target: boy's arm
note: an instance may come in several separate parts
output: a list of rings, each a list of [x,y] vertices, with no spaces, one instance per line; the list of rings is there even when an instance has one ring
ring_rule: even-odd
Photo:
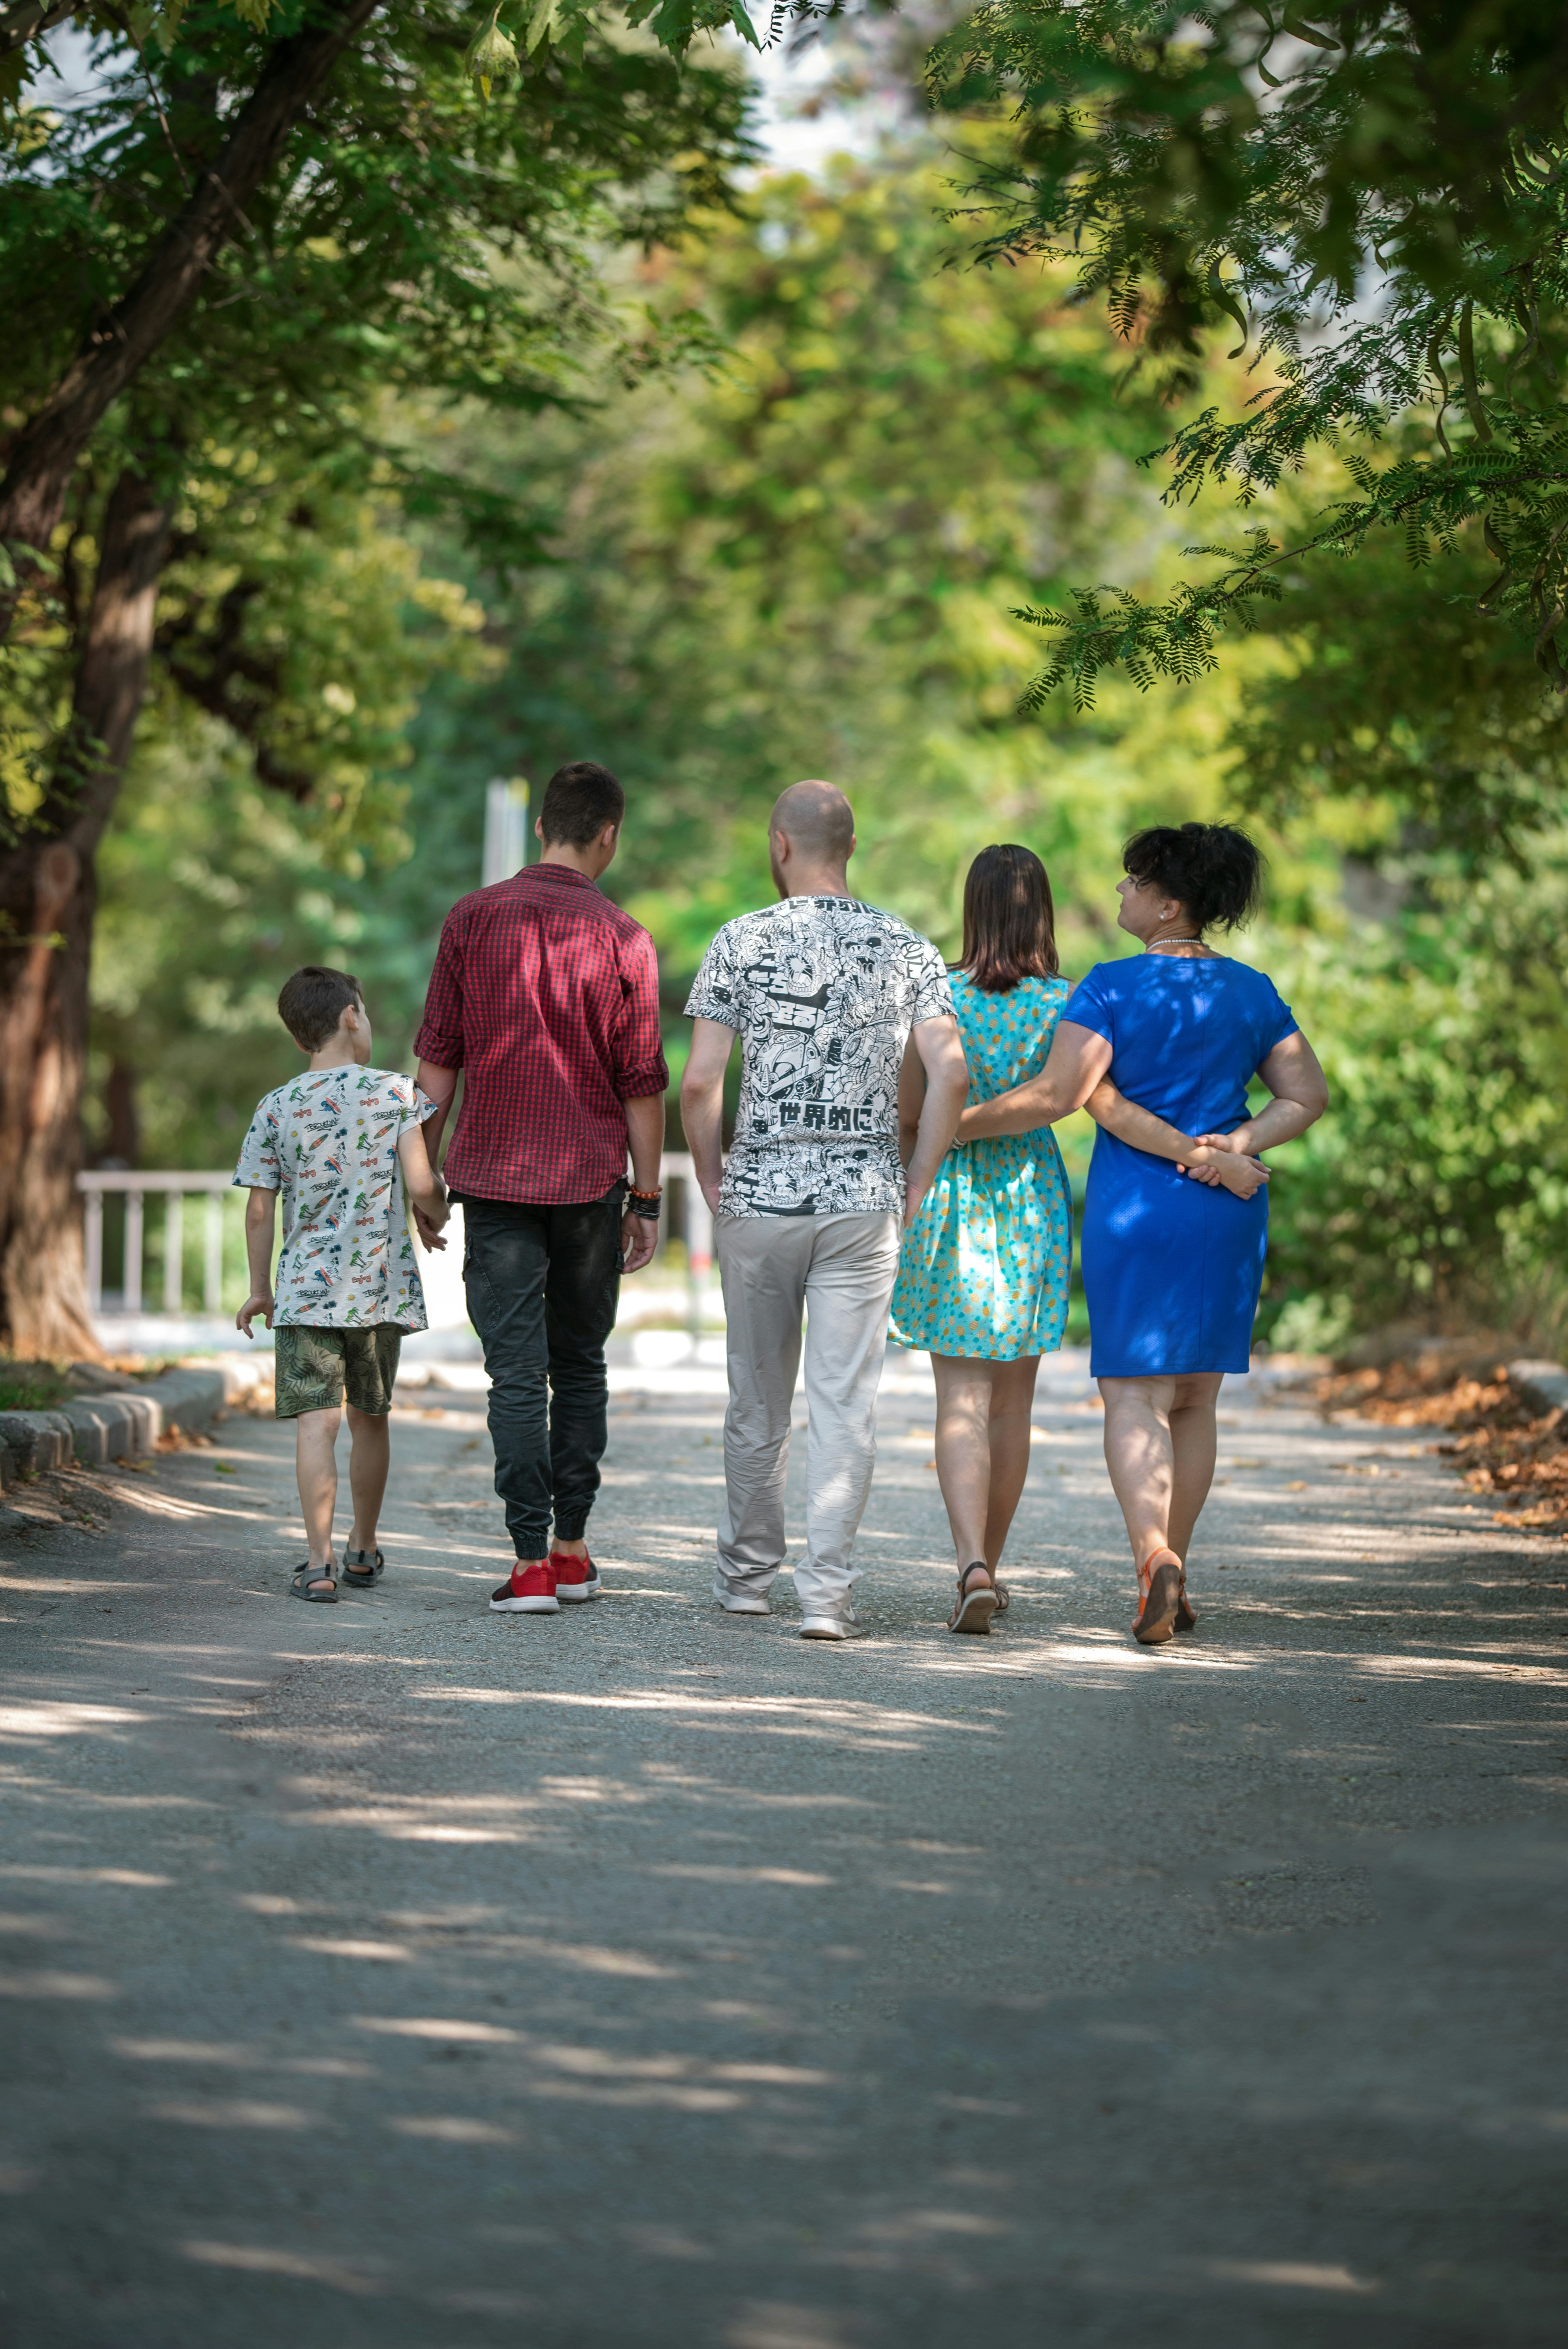
[[[427,1247],[444,1249],[446,1244],[438,1236],[451,1215],[446,1187],[428,1152],[422,1127],[410,1127],[398,1139],[397,1154],[407,1195],[414,1209],[418,1236]]]
[[[244,1218],[250,1294],[236,1318],[236,1327],[249,1339],[253,1338],[252,1320],[260,1312],[269,1330],[273,1326],[274,1304],[271,1279],[277,1191],[253,1185],[249,1190]]]

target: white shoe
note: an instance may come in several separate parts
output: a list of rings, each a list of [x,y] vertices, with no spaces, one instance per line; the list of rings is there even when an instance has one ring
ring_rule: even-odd
[[[841,1640],[851,1637],[850,1626],[839,1617],[809,1615],[802,1619],[799,1636],[804,1639],[814,1639]]]
[[[771,1614],[770,1602],[764,1597],[736,1594],[727,1591],[717,1591],[716,1595],[717,1605],[726,1611],[744,1615],[767,1616]]]

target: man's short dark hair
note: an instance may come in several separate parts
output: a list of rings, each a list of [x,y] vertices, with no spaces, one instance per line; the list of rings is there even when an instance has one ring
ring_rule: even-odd
[[[619,827],[624,816],[625,794],[616,777],[602,765],[583,760],[558,767],[546,786],[540,812],[543,843],[584,848],[610,824]]]
[[[290,1035],[301,1048],[312,1052],[324,1047],[338,1029],[343,1011],[351,1005],[364,1009],[364,998],[359,980],[351,974],[327,967],[308,966],[295,971],[284,984],[278,999],[278,1013]]]

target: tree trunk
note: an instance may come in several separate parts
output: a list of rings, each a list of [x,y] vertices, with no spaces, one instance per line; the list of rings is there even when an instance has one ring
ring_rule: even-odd
[[[63,512],[71,475],[85,447],[108,409],[190,310],[217,254],[244,224],[245,208],[275,162],[290,132],[337,59],[374,13],[380,0],[340,0],[317,22],[275,46],[250,98],[241,109],[222,150],[151,253],[139,278],[106,319],[90,327],[75,359],[16,440],[0,492],[0,551],[46,550]],[[0,637],[8,633],[22,581],[0,585]]]
[[[12,1350],[21,1356],[90,1357],[99,1354],[88,1308],[77,1174],[82,1157],[81,1105],[87,1051],[89,968],[96,899],[95,854],[121,784],[147,684],[158,580],[167,552],[174,498],[158,496],[141,474],[128,469],[118,481],[104,519],[100,560],[78,659],[73,705],[77,740],[93,745],[91,771],[80,785],[57,786],[16,845],[0,856],[0,1306]]]
[[[110,1066],[105,1090],[107,1131],[104,1164],[130,1170],[139,1164],[140,1141],[136,1071],[123,1061],[116,1059]]]

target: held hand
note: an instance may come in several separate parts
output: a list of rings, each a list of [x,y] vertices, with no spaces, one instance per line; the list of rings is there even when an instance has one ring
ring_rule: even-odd
[[[622,1273],[628,1274],[640,1270],[650,1261],[655,1252],[658,1236],[658,1222],[628,1213],[622,1219]]]
[[[442,1227],[449,1218],[449,1206],[443,1200],[438,1221],[433,1219],[430,1213],[416,1205],[412,1209],[417,1232],[421,1244],[429,1252],[444,1252],[447,1246],[445,1238],[440,1236]]]
[[[236,1316],[236,1328],[250,1340],[254,1340],[251,1321],[260,1312],[268,1330],[273,1329],[273,1299],[270,1293],[252,1293]]]
[[[717,1182],[712,1183],[701,1182],[699,1185],[702,1195],[712,1214],[717,1216],[720,1212],[721,1184]]]
[[[1246,1155],[1226,1154],[1216,1163],[1213,1170],[1222,1186],[1237,1197],[1244,1200],[1250,1198],[1269,1182],[1269,1169],[1257,1158]]]
[[[1246,1153],[1241,1131],[1233,1134],[1209,1133],[1194,1137],[1196,1146],[1206,1154],[1203,1159],[1181,1163],[1181,1172],[1210,1187],[1223,1186],[1244,1200],[1269,1180],[1269,1171],[1260,1159]]]
[[[903,1221],[905,1230],[911,1226],[918,1216],[928,1192],[928,1186],[916,1186],[906,1183]]]
[[[1233,1151],[1222,1151],[1222,1154],[1202,1163],[1188,1163],[1182,1171],[1196,1182],[1205,1182],[1211,1186],[1218,1183],[1235,1198],[1249,1198],[1267,1182],[1267,1168],[1259,1158],[1237,1158]]]

